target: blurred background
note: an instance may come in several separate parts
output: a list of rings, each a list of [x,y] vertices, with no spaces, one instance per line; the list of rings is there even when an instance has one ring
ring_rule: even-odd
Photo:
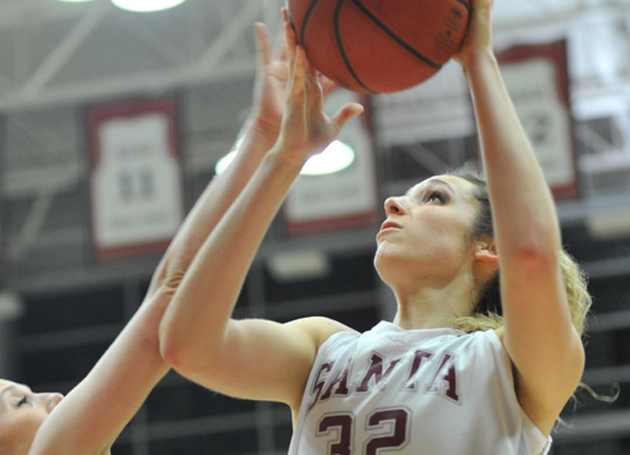
[[[108,1],[0,0],[0,376],[29,384],[36,391],[68,391],[88,372],[141,302],[152,273],[176,227],[213,175],[218,161],[230,150],[249,111],[255,71],[254,20],[267,23],[273,36],[278,29],[281,0],[187,0],[174,8],[153,12],[129,12]],[[594,303],[586,340],[587,366],[583,381],[605,397],[620,389],[620,397],[611,404],[580,392],[563,413],[563,423],[554,434],[554,455],[627,455],[630,445],[630,0],[495,0],[495,41],[522,116],[556,195],[565,244],[588,272]],[[236,309],[237,317],[266,317],[281,321],[314,314],[328,315],[364,331],[393,312],[393,300],[372,269],[374,237],[383,218],[382,202],[386,196],[403,192],[419,180],[453,167],[478,165],[478,151],[470,102],[459,68],[451,62],[426,83],[401,93],[359,97],[341,89],[331,97],[330,106],[358,97],[368,108],[363,120],[352,123],[341,139],[355,149],[354,161],[336,174],[301,177],[272,227],[252,267]],[[162,455],[184,453],[241,455],[286,453],[291,432],[289,409],[281,405],[233,400],[193,385],[172,373],[162,381],[112,450],[115,455]],[[141,134],[147,129],[153,132],[149,140]],[[110,155],[111,148],[127,152]]]

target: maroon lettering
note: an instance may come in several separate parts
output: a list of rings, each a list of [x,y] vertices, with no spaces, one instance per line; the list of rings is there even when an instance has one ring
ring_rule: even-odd
[[[344,397],[354,393],[364,393],[383,388],[392,374],[395,368],[402,359],[398,358],[390,360],[374,352],[369,359],[369,363],[366,367],[360,381],[351,380],[350,374],[353,369],[354,358],[347,359],[342,368],[335,367],[339,362],[330,361],[322,364],[317,373],[311,393],[312,398],[307,408],[307,412],[311,411],[316,404],[334,397]],[[399,385],[401,391],[409,391],[414,392],[422,389],[426,393],[438,395],[457,403],[461,400],[458,390],[458,376],[456,368],[456,358],[454,354],[446,353],[438,357],[433,352],[417,349],[410,355],[404,357],[409,372]],[[431,375],[431,381],[421,384],[422,371],[428,368]]]
[[[455,364],[455,356],[447,353],[444,356],[429,386],[427,387],[426,392],[435,393],[441,393],[444,387],[446,390],[442,392],[447,397],[456,402],[459,402],[459,396],[457,393],[457,384]]]
[[[332,428],[338,428],[338,436],[336,441],[329,444],[329,448],[328,453],[331,455],[351,455],[352,431],[353,423],[353,419],[352,415],[342,414],[324,416],[319,423],[317,430],[317,435],[320,436],[330,433]]]
[[[374,379],[374,386],[378,387],[389,375],[400,359],[396,359],[392,361],[386,371],[384,373],[383,370],[384,358],[374,352],[370,360],[370,364],[364,377],[360,385],[356,390],[356,392],[367,392],[370,388],[370,383],[373,377]]]
[[[312,393],[313,397],[307,409],[309,412],[317,402],[322,392],[323,388],[325,384],[325,379],[322,379],[322,375],[323,376],[332,369],[334,362],[328,362],[322,364],[317,374],[317,378],[313,387]]]
[[[369,433],[358,432],[357,437],[365,440],[364,444],[359,441],[354,441],[354,430],[355,424],[360,424],[360,421],[355,423],[353,415],[343,413],[337,414],[329,414],[322,417],[317,427],[316,436],[328,438],[328,448],[327,455],[350,455],[354,453],[361,454],[359,449],[353,451],[353,447],[365,447],[364,455],[377,455],[387,453],[393,449],[400,449],[408,443],[408,435],[411,424],[411,414],[405,409],[393,408],[391,409],[377,410],[368,416],[364,424]],[[388,430],[386,423],[391,422]]]
[[[340,372],[336,373],[334,377],[329,381],[329,385],[319,399],[321,401],[325,400],[329,398],[333,395],[333,388],[337,386],[336,390],[334,391],[334,395],[344,396],[349,394],[349,390],[347,384],[348,380],[349,370],[353,359],[348,359],[344,367]]]
[[[399,448],[405,445],[407,441],[407,432],[408,412],[404,409],[391,409],[387,410],[376,411],[368,417],[368,429],[379,429],[385,421],[393,421],[393,429],[391,434],[372,438],[366,445],[366,455],[378,455],[380,449],[388,449]]]
[[[416,390],[417,385],[417,381],[414,377],[423,363],[431,359],[433,355],[432,353],[422,350],[415,350],[412,364],[408,378],[402,390],[407,391],[412,391]]]

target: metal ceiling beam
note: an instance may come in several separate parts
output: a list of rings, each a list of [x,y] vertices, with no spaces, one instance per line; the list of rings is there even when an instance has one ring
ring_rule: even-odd
[[[6,90],[6,91],[11,90],[15,88],[15,83],[12,79],[2,72],[0,70],[0,93],[1,93]]]
[[[251,29],[252,23],[258,16],[260,12],[260,0],[250,0],[247,5],[243,8],[228,22],[219,36],[214,41],[210,47],[201,57],[198,62],[198,66],[212,68],[218,65],[223,56],[230,50],[234,42],[245,33],[245,31]]]
[[[17,97],[26,100],[31,100],[40,95],[42,91],[64,65],[70,60],[85,38],[91,34],[95,28],[107,14],[107,9],[103,8],[94,8],[81,19],[48,56],[45,60],[22,87]]]
[[[43,227],[53,202],[55,196],[54,192],[42,190],[34,200],[30,210],[16,239],[9,246],[9,253],[11,260],[18,261],[36,241]]]
[[[148,27],[142,22],[137,20],[133,20],[133,16],[123,15],[122,25],[131,33],[161,56],[172,65],[185,64],[186,60],[190,58],[189,52],[185,49],[180,48],[162,37],[154,30]]]
[[[184,86],[193,86],[218,81],[243,77],[254,72],[256,64],[251,60],[236,62],[224,65],[220,68],[210,68],[195,66],[188,66],[184,68],[175,68],[159,71],[145,71],[133,74],[88,81],[77,85],[60,88],[52,88],[42,92],[38,97],[29,99],[18,97],[0,100],[0,112],[8,113],[57,105],[70,105],[87,102],[93,100],[131,95],[153,94],[180,88]]]
[[[88,11],[93,8],[101,8],[104,4],[98,2],[92,3],[81,3],[63,2],[56,0],[0,0],[0,6],[2,13],[0,16],[0,30],[49,23],[61,20],[71,19],[81,17]],[[114,9],[113,5],[108,5],[109,9]]]
[[[3,3],[3,15],[0,21],[0,28],[12,26],[18,34],[20,21],[32,27],[29,17],[34,21],[43,21],[62,18],[76,18],[78,23],[56,48],[34,72],[28,66],[28,49],[17,52],[15,66],[24,68],[18,78],[0,74],[0,111],[9,112],[56,104],[68,104],[106,97],[115,97],[127,94],[160,91],[251,74],[254,69],[254,57],[249,50],[242,55],[243,61],[235,59],[245,47],[235,45],[240,38],[252,40],[251,23],[262,16],[267,21],[276,17],[283,0],[249,0],[238,5],[216,1],[211,7],[218,10],[220,15],[231,19],[221,23],[226,24],[205,50],[207,44],[197,29],[197,36],[191,36],[191,46],[188,53],[179,50],[175,45],[153,45],[154,49],[163,51],[158,54],[169,64],[168,68],[113,76],[101,79],[89,78],[77,81],[71,87],[51,86],[55,77],[80,47],[82,42],[113,7],[109,3],[79,4],[66,4],[52,0],[23,0]],[[506,35],[517,32],[527,33],[542,27],[561,27],[580,17],[585,17],[586,11],[596,11],[600,14],[614,14],[617,19],[624,18],[630,23],[630,13],[622,8],[621,3],[614,0],[597,0],[597,9],[591,1],[587,4],[575,0],[572,4],[565,2],[555,2],[557,13],[542,13],[534,20],[509,16],[496,23],[497,35]],[[152,36],[159,36],[158,31],[145,27],[136,31],[136,37],[145,44],[152,41]],[[16,81],[25,79],[26,83],[16,88]],[[201,24],[188,21],[187,25],[201,26]],[[231,54],[230,62],[225,62],[227,54]],[[193,60],[195,55],[202,55],[197,61]],[[190,10],[194,16],[195,9],[191,6]]]
[[[254,72],[255,64],[250,51],[243,53],[242,60],[223,62],[229,52],[234,52],[240,39],[253,40],[252,23],[263,14],[261,1],[257,0],[250,0],[235,11],[226,9],[226,17],[231,17],[206,49],[201,50],[201,57],[195,60],[184,52],[179,52],[179,57],[174,46],[159,54],[169,63],[168,68],[138,71],[134,73],[95,78],[88,78],[68,86],[52,86],[52,82],[64,65],[68,63],[84,41],[107,15],[111,8],[105,7],[88,9],[86,13],[58,45],[55,49],[18,90],[10,89],[10,82],[7,77],[5,89],[0,94],[0,112],[11,112],[54,105],[64,105],[80,103],[93,99],[118,97],[123,95],[159,92],[221,80],[247,76]],[[154,34],[151,30],[136,30],[135,36],[144,43]]]

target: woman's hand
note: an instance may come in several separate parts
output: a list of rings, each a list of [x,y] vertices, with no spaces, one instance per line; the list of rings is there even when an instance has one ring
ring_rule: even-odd
[[[491,13],[494,1],[492,0],[472,0],[472,8],[469,19],[466,32],[459,50],[453,57],[465,70],[470,61],[480,52],[488,52],[492,53],[492,46]]]
[[[363,107],[357,103],[348,103],[343,106],[332,116],[328,117],[324,111],[324,93],[318,72],[307,59],[303,48],[297,45],[292,27],[285,20],[285,34],[290,65],[288,95],[279,140],[277,145],[278,149],[288,153],[289,160],[296,160],[302,164],[312,155],[320,152],[336,139],[344,125],[353,117],[363,112]]]
[[[274,56],[270,47],[267,28],[263,23],[256,23],[255,28],[257,48],[257,75],[254,87],[254,95],[252,112],[250,118],[254,125],[270,144],[276,143],[280,130],[287,98],[287,87],[289,83],[290,71],[289,53],[286,33],[282,33]],[[320,81],[324,99],[337,87],[335,83],[321,74]],[[286,8],[283,8],[282,14],[286,26],[288,21]],[[294,47],[294,41],[290,44]]]

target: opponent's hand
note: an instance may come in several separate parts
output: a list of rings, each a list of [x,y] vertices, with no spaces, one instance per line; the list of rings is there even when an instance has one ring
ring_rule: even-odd
[[[262,23],[256,23],[255,28],[257,51],[257,72],[254,89],[252,113],[251,117],[256,126],[267,136],[271,143],[275,142],[279,133],[285,106],[288,75],[289,74],[286,42],[280,42],[274,57],[270,48],[266,26]]]

